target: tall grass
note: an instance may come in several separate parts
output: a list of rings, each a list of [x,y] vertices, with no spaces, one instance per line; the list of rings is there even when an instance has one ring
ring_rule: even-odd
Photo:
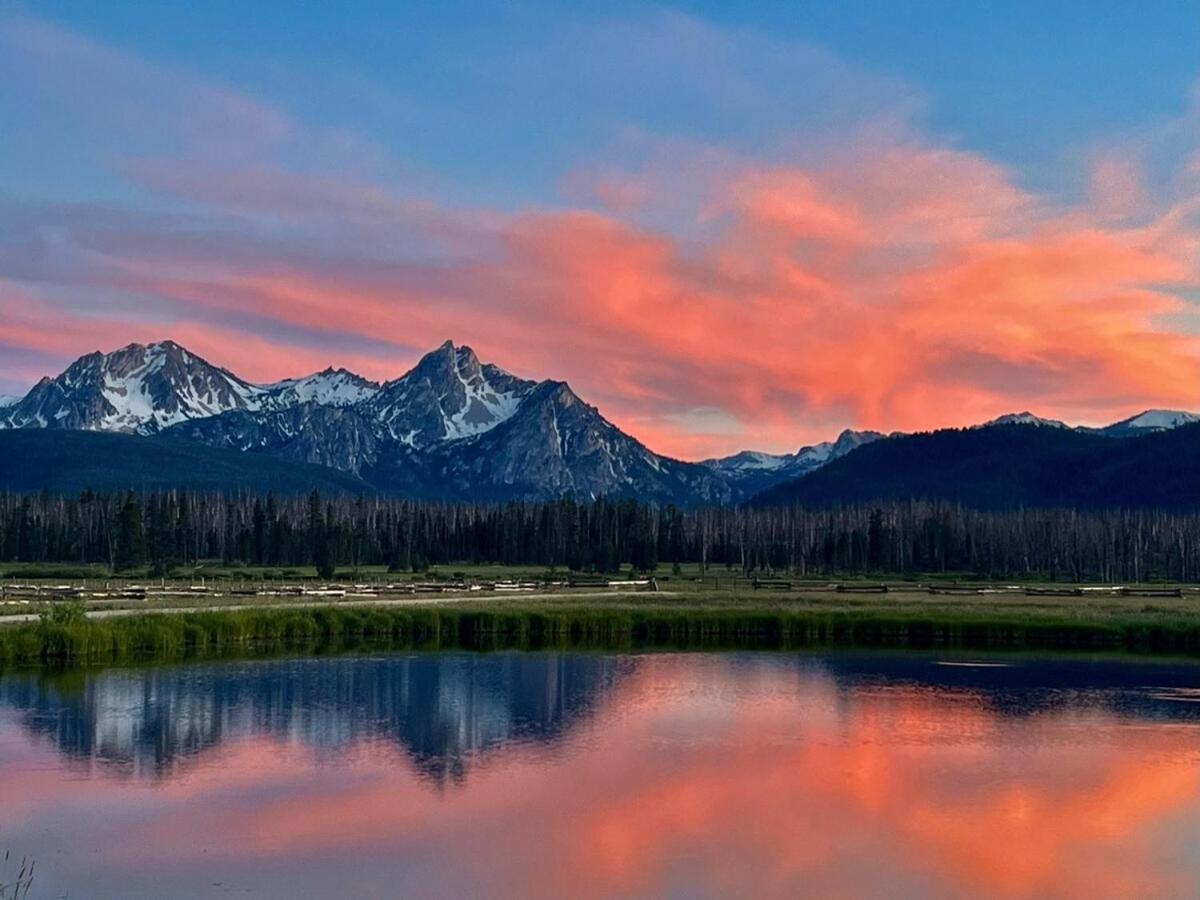
[[[362,645],[402,648],[527,649],[560,648],[626,649],[640,647],[706,648],[788,648],[821,645],[855,645],[871,647],[1116,650],[1143,652],[1200,653],[1200,621],[1193,617],[1146,619],[1112,617],[1095,621],[1049,617],[989,618],[952,612],[735,610],[658,610],[574,608],[539,609],[458,607],[451,609],[345,608],[339,607],[154,614],[97,620],[68,616],[0,629],[0,664],[70,664],[296,650],[318,652]]]
[[[33,885],[35,862],[22,856],[19,861],[12,857],[10,851],[6,851],[0,861],[0,900],[26,900]]]

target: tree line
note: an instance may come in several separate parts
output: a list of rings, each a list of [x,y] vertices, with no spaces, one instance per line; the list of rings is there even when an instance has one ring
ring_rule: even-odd
[[[901,575],[950,571],[989,578],[1040,578],[1076,581],[1194,581],[1200,576],[1200,515],[1130,510],[1024,509],[983,512],[944,502],[893,502],[820,509],[801,507],[758,509],[719,507],[690,510],[624,500],[487,503],[442,503],[393,499],[203,493],[184,491],[74,494],[0,494],[0,562],[99,562],[118,572],[148,566],[158,575],[203,561],[270,566],[314,566],[327,577],[338,568],[385,564],[392,571],[422,572],[430,566],[459,562],[531,565],[610,573],[625,565],[644,572],[686,563],[746,573],[784,573],[801,577],[866,573]]]

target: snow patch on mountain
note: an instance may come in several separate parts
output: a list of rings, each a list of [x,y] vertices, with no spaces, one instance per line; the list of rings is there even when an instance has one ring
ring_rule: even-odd
[[[242,381],[226,371],[211,365],[171,341],[147,345],[131,344],[108,354],[96,352],[81,357],[54,379],[44,378],[20,401],[5,408],[0,427],[24,428],[31,427],[89,430],[150,434],[181,421],[218,414],[231,409],[258,409],[264,390]]]
[[[884,437],[882,433],[871,431],[855,431],[847,429],[841,432],[835,441],[825,441],[802,447],[793,454],[772,454],[755,451],[744,451],[729,457],[705,460],[701,464],[716,472],[749,495],[779,483],[805,475],[852,451],[858,447]]]
[[[230,411],[263,412],[285,409],[311,402],[342,408],[359,403],[378,393],[379,386],[341,368],[265,386],[249,383],[199,357],[170,340],[144,345],[134,343],[107,354],[96,352],[79,358],[55,379],[43,378],[25,397],[2,407],[0,427],[41,427],[152,434],[181,423],[216,416]]]
[[[311,402],[334,407],[347,407],[367,400],[379,393],[380,385],[342,368],[328,369],[300,378],[288,379],[264,386],[265,391],[271,396],[272,405],[286,407]]]
[[[0,395],[0,409],[6,408],[17,404],[22,398],[18,396],[6,395]]]
[[[704,464],[719,471],[728,472],[745,472],[749,471],[764,472],[774,471],[788,464],[794,457],[789,454],[773,454],[757,451],[746,450],[725,458],[705,460]]]
[[[1061,421],[1037,416],[1028,411],[1016,413],[1011,413],[1000,416],[975,427],[982,428],[1007,425],[1030,425],[1034,426],[1067,429],[1068,425]]]
[[[97,430],[131,432],[157,431],[179,422],[216,415],[231,408],[254,410],[261,408],[266,392],[194,357],[186,350],[169,341],[141,347],[134,345],[105,358],[100,370],[102,380],[101,395],[111,409],[95,426]]]
[[[834,456],[834,442],[824,441],[817,444],[803,447],[797,452],[793,458],[795,462],[816,465],[821,465],[827,462]]]
[[[1151,431],[1168,430],[1188,424],[1200,422],[1200,415],[1184,411],[1153,409],[1109,425],[1108,429],[1131,429]]]
[[[505,390],[501,387],[491,383],[469,347],[456,349],[454,373],[462,386],[465,397],[458,411],[451,414],[443,412],[446,438],[452,440],[468,437],[490,429],[511,417],[516,411],[526,392]]]
[[[384,385],[367,404],[393,438],[416,448],[444,441],[458,441],[483,434],[511,418],[536,384],[517,378],[493,365],[482,365],[470,347],[456,347],[449,341],[424,356],[409,373]]]

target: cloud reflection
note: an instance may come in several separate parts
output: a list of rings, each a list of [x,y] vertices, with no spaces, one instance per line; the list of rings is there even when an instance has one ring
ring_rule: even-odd
[[[335,719],[279,715],[289,701],[246,710],[247,693],[217,718],[231,727],[160,777],[129,779],[120,766],[55,767],[40,731],[1,722],[0,794],[17,837],[44,829],[104,850],[104,866],[115,883],[144,869],[172,882],[214,866],[232,882],[277,892],[309,864],[349,884],[376,878],[427,895],[433,886],[496,896],[715,894],[723,895],[1186,896],[1200,874],[1200,855],[1177,836],[1200,829],[1200,735],[1190,706],[1137,682],[1183,683],[1189,674],[1054,669],[1058,688],[1034,667],[971,672],[919,663],[808,662],[787,656],[645,656],[604,685],[597,705],[549,730],[528,724],[492,742],[489,705],[466,704],[462,693],[425,696],[422,705],[451,714],[461,747],[480,747],[463,777],[444,790],[392,727],[352,726],[331,742]],[[552,708],[514,699],[519,695],[545,696],[546,677],[569,670],[580,658],[564,656],[497,696],[511,719],[556,720]],[[214,682],[201,676],[194,702],[178,708],[211,715]],[[482,657],[474,683],[483,690],[510,661]],[[104,809],[104,825],[89,826],[86,811]],[[366,710],[352,703],[348,726]]]

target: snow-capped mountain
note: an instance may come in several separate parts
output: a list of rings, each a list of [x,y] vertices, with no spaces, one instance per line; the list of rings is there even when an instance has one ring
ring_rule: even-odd
[[[43,378],[23,399],[7,408],[0,418],[0,427],[24,428],[29,427],[75,429],[150,434],[184,420],[212,416],[231,409],[258,410],[267,395],[265,389],[250,384],[200,358],[170,340],[149,345],[131,344],[107,355],[97,352],[81,357],[56,378]]]
[[[704,460],[703,464],[715,470],[728,473],[774,472],[785,466],[795,458],[795,454],[772,454],[759,451],[746,450],[728,457]]]
[[[1111,436],[1134,436],[1159,431],[1170,430],[1184,425],[1200,422],[1200,415],[1184,411],[1164,410],[1149,410],[1099,429],[1099,432]]]
[[[482,365],[471,348],[447,342],[424,356],[409,373],[384,385],[368,404],[368,414],[381,423],[391,437],[418,449],[440,441],[459,439],[481,434],[511,417],[537,383],[517,378],[492,365]]]
[[[224,448],[267,453],[292,460],[323,464],[351,472],[383,488],[416,496],[501,499],[521,497],[632,495],[669,502],[729,502],[739,495],[728,483],[701,465],[662,458],[611,424],[560,381],[528,382],[479,361],[470,349],[446,343],[421,359],[411,371],[358,403],[338,408],[308,402],[284,409],[238,410],[173,426],[163,435]]]
[[[0,414],[0,427],[21,428],[33,427],[152,434],[180,423],[209,418],[231,411],[252,412],[285,409],[307,402],[337,407],[354,405],[375,395],[380,386],[350,372],[331,369],[301,378],[261,386],[247,382],[169,340],[145,345],[134,343],[108,354],[96,352],[80,358],[57,377],[42,379],[25,397],[5,406]]]
[[[705,460],[702,464],[719,474],[745,494],[750,495],[774,485],[799,477],[812,471],[864,444],[883,438],[883,434],[873,431],[855,431],[846,429],[832,442],[826,441],[803,447],[793,454],[770,454],[754,451],[744,451],[729,457]]]
[[[345,407],[352,406],[374,397],[380,391],[380,385],[363,377],[341,368],[328,368],[323,371],[299,378],[280,381],[264,387],[274,408],[284,408],[310,402],[332,407]]]
[[[21,398],[19,396],[7,395],[0,395],[0,410],[14,405],[19,402]]]
[[[1028,425],[1064,429],[1070,427],[1062,421],[1040,417],[1028,411],[1005,414],[977,426],[981,428],[994,426],[1015,425]]]
[[[871,431],[843,431],[836,440],[803,447],[791,455],[748,451],[695,464],[662,457],[618,429],[562,382],[525,380],[479,360],[471,349],[448,341],[423,357],[407,374],[381,385],[339,368],[265,385],[248,382],[169,341],[83,356],[55,378],[43,378],[24,398],[0,401],[0,428],[107,431],[165,438],[324,466],[352,475],[379,489],[427,497],[498,499],[623,495],[683,504],[733,502],[809,474],[886,435]],[[1075,428],[1025,412],[1005,415],[977,427],[1018,426],[1086,432],[1118,438],[1161,431],[1200,421],[1200,416],[1184,412],[1150,410],[1104,428]]]
[[[1029,412],[1014,413],[1001,416],[975,427],[980,428],[1003,425],[1028,425],[1072,430],[1118,438],[1134,437],[1155,432],[1170,430],[1181,426],[1200,422],[1200,415],[1184,411],[1152,409],[1108,425],[1099,427],[1081,426],[1072,426],[1058,420],[1039,417]]]

